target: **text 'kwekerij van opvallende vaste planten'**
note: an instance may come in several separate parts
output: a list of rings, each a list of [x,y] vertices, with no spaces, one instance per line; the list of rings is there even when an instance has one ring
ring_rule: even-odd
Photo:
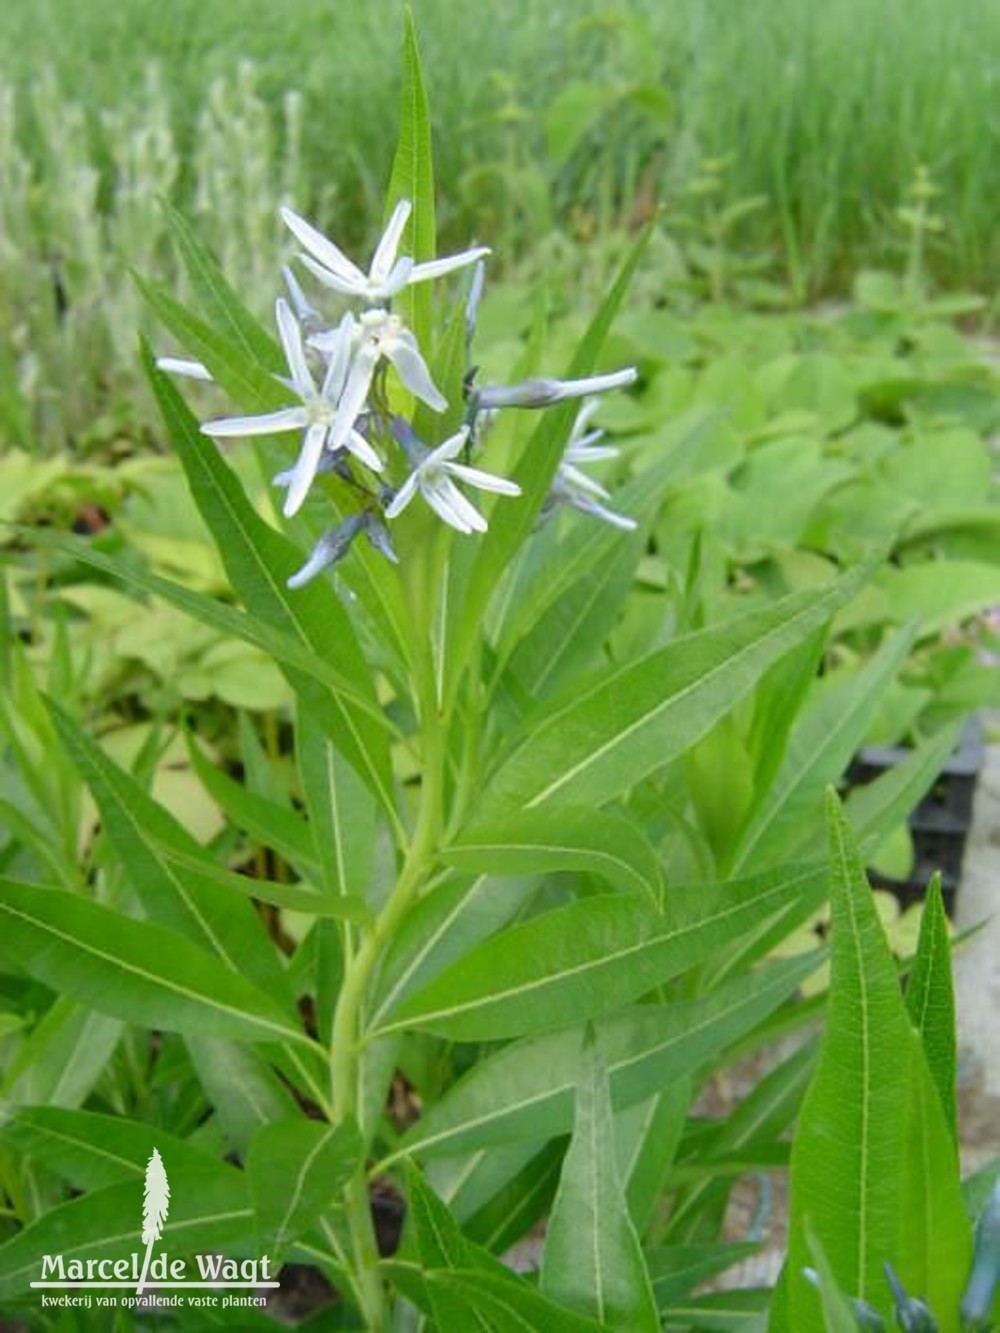
[[[608,438],[616,400],[643,412],[641,374],[604,350],[648,239],[641,237],[563,366],[541,309],[508,374],[477,363],[476,328],[489,297],[487,246],[437,256],[430,120],[411,21],[405,26],[401,129],[381,235],[366,271],[291,207],[280,214],[298,249],[275,305],[276,338],[256,321],[186,222],[170,217],[198,310],[141,276],[138,287],[181,355],[142,358],[192,497],[217,547],[227,595],[170,579],[96,542],[28,532],[40,557],[72,561],[266,657],[294,703],[265,736],[244,725],[239,780],[202,734],[187,734],[187,761],[225,819],[200,838],[153,786],[161,722],[125,762],[81,724],[62,621],[47,693],[32,682],[24,645],[7,635],[2,648],[18,709],[4,712],[4,736],[27,780],[20,803],[3,797],[20,850],[4,853],[0,945],[6,1038],[23,1041],[5,1074],[0,1173],[8,1206],[0,1258],[0,1304],[42,1328],[72,1307],[87,1327],[269,1325],[303,1269],[319,1286],[314,1328],[474,1330],[853,1329],[991,1328],[1000,1269],[1000,1196],[995,1165],[962,1182],[958,1163],[950,941],[938,884],[929,887],[914,956],[899,960],[888,945],[864,871],[933,782],[956,739],[953,725],[928,730],[897,767],[841,799],[833,789],[921,637],[910,622],[874,637],[866,613],[880,553],[830,541],[821,570],[787,585],[711,586],[717,566],[707,537],[675,568],[658,514],[700,451],[720,447],[705,413],[636,458]],[[787,1258],[777,1285],[715,1290],[711,1283],[758,1248],[725,1225],[734,1177],[789,1167]],[[709,1074],[767,1046],[769,1064],[730,1117],[705,1119],[695,1101]],[[636,584],[655,567],[677,592],[652,629],[628,630]],[[527,1275],[503,1259],[526,1235],[534,1238]],[[101,831],[79,846],[80,809],[91,800]],[[246,480],[252,453],[268,486]],[[199,401],[190,412],[173,376]]]

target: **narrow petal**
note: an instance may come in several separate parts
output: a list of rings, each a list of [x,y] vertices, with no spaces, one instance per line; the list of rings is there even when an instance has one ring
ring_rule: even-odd
[[[418,474],[415,470],[406,479],[399,488],[385,510],[385,517],[392,520],[399,515],[408,505],[412,500],[417,490]]]
[[[438,412],[444,411],[448,405],[447,401],[433,383],[427,365],[415,344],[397,336],[383,341],[383,351],[395,368],[405,386],[418,398]]]
[[[194,360],[168,357],[158,357],[155,365],[162,371],[208,382],[212,382],[212,375],[202,363]]]
[[[390,300],[404,287],[408,284],[414,264],[412,258],[404,255],[396,261],[388,275],[382,280],[369,282],[368,293],[371,299],[383,302]]]
[[[601,499],[609,498],[610,492],[597,481],[571,464],[564,461],[560,466],[559,473],[563,479],[586,493]]]
[[[470,429],[468,425],[463,425],[456,433],[444,441],[431,452],[426,460],[429,465],[433,466],[447,462],[457,457],[465,447],[469,437]]]
[[[354,327],[354,317],[347,311],[336,330],[332,330],[333,337],[325,340],[322,349],[330,358],[321,389],[322,396],[332,402],[336,402],[342,394],[348,375]],[[312,345],[319,346],[319,338]]]
[[[410,201],[404,199],[397,203],[384,233],[373,255],[369,272],[372,281],[382,281],[386,279],[395,262],[400,240],[412,209]]]
[[[206,422],[201,427],[202,433],[215,437],[260,436],[306,427],[307,421],[307,413],[304,407],[290,407],[270,413],[253,416],[223,419]]]
[[[310,255],[302,252],[299,257],[304,266],[308,268],[323,284],[341,294],[353,297],[360,297],[365,295],[367,290],[367,280],[363,277],[356,279],[332,273]]]
[[[285,265],[280,270],[291,300],[291,303],[300,322],[313,321],[319,320],[319,314],[307,299],[297,279],[289,266]]]
[[[364,343],[358,351],[351,364],[331,429],[329,447],[334,450],[345,445],[356,420],[364,408],[379,355],[378,345]]]
[[[485,491],[512,496],[521,495],[521,487],[511,480],[454,462],[447,462],[442,465],[448,474],[456,476],[468,484]]]
[[[301,506],[315,477],[329,428],[322,424],[314,424],[307,429],[299,457],[293,469],[293,476],[287,492],[283,512],[286,517],[292,517]]]
[[[411,284],[431,280],[473,263],[491,253],[489,247],[478,247],[454,255],[416,264],[411,272],[409,280]]]
[[[306,361],[300,327],[287,302],[279,297],[276,302],[275,313],[280,337],[295,389],[304,400],[316,395],[315,385]]]
[[[485,518],[473,504],[447,477],[442,475],[433,479],[426,487],[425,494],[429,504],[431,491],[465,524],[468,531],[486,532],[488,524]]]
[[[583,502],[574,505],[579,509],[623,531],[634,531],[638,526],[637,521],[627,516],[618,513],[597,502]]]
[[[384,465],[382,460],[369,442],[355,430],[351,429],[343,445],[351,454],[372,471],[379,473],[384,470]]]
[[[363,283],[366,275],[341,252],[338,247],[304,219],[289,208],[281,207],[280,214],[282,219],[306,251],[327,270],[343,279]]]
[[[620,450],[614,446],[600,446],[586,443],[587,440],[595,440],[603,435],[602,431],[594,431],[582,441],[569,447],[564,454],[564,459],[579,463],[605,461],[619,457]]]
[[[468,534],[474,530],[467,520],[450,502],[450,496],[445,493],[443,488],[439,483],[423,481],[421,485],[421,492],[426,502],[445,523],[463,533]],[[451,491],[455,491],[455,487],[451,487]]]
[[[569,398],[581,397],[627,386],[635,382],[639,376],[636,367],[628,367],[620,371],[573,380],[557,381],[557,396],[553,401]]]

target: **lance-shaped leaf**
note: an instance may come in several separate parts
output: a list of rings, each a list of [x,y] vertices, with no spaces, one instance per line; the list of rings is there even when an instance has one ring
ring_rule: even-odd
[[[926,891],[915,964],[906,989],[906,1003],[911,1020],[921,1037],[931,1075],[940,1096],[946,1122],[957,1145],[955,1006],[948,925],[942,899],[940,877],[936,873]]]
[[[819,1296],[801,1272],[810,1262],[809,1227],[824,1250],[837,1288],[872,1305],[888,1318],[892,1314],[882,1265],[892,1261],[908,1290],[925,1292],[938,1310],[956,1309],[969,1236],[963,1213],[953,1147],[938,1096],[933,1091],[920,1044],[915,1038],[901,993],[896,967],[879,921],[856,845],[834,792],[827,793],[831,869],[832,955],[827,1024],[817,1071],[801,1111],[792,1150],[790,1243],[784,1298],[777,1308],[775,1328],[799,1329],[819,1325]]]
[[[111,761],[55,701],[48,701],[56,731],[97,801],[104,829],[120,857],[129,880],[148,917],[183,934],[217,956],[234,974],[243,974],[270,993],[284,1000],[288,1012],[293,1012],[292,994],[260,917],[243,891],[238,894],[229,886],[229,873],[216,866],[200,845],[173,816],[144,791],[130,775]],[[169,858],[172,850],[185,859],[184,870]]]
[[[733,871],[789,860],[808,842],[822,809],[822,794],[826,787],[839,779],[866,736],[888,685],[895,677],[916,636],[913,627],[891,636],[861,671],[826,688],[822,685],[802,710],[792,730],[785,759],[771,787],[741,839]]]
[[[331,586],[319,579],[292,593],[285,584],[301,563],[301,553],[259,517],[216,447],[202,432],[173,385],[157,370],[146,353],[146,364],[150,380],[199,509],[218,543],[229,577],[250,612],[320,654],[334,657],[341,671],[374,701],[372,679],[349,618]],[[379,799],[391,819],[397,822],[386,734],[368,716],[293,669],[284,672],[318,725],[329,734]]]
[[[640,893],[659,906],[663,887],[659,862],[642,829],[625,816],[580,808],[561,808],[550,810],[527,811],[463,830],[455,841],[442,852],[441,860],[459,870],[505,875],[536,874],[573,869],[595,873],[622,891]]]
[[[132,1256],[136,1249],[141,1222],[142,1180],[138,1180],[120,1183],[81,1196],[48,1211],[41,1218],[0,1246],[0,1302],[6,1305],[30,1292],[30,1283],[40,1279],[43,1256],[60,1254],[65,1264],[96,1258],[114,1260]],[[254,1219],[243,1174],[233,1169],[211,1173],[187,1168],[171,1172],[172,1197],[168,1233],[170,1248],[177,1253],[210,1252],[253,1243]]]
[[[855,595],[867,572],[856,569],[823,589],[793,594],[726,624],[687,635],[580,688],[528,716],[523,732],[487,786],[482,808],[512,807],[533,809],[548,803],[602,805],[690,748],[753,687],[767,668],[812,634]]]
[[[613,1103],[618,1110],[645,1100],[708,1063],[786,1000],[814,966],[813,960],[794,959],[730,981],[706,995],[669,1004],[635,1006],[595,1024],[598,1047],[610,1073]],[[474,1066],[405,1136],[397,1153],[419,1157],[446,1156],[503,1143],[544,1140],[571,1130],[574,1086],[579,1075],[579,1026],[567,1030],[511,1044]]]
[[[576,1094],[574,1129],[547,1229],[541,1276],[541,1290],[552,1299],[593,1317],[617,1333],[658,1333],[660,1323],[639,1238],[629,1215],[624,1188],[616,1161],[614,1122],[607,1069],[594,1043],[588,1041]]]
[[[291,1114],[295,1104],[288,1085],[279,1078],[265,1058],[266,1051],[230,1040],[188,1034],[185,1042],[193,1067],[228,1144],[236,1152],[244,1155],[255,1132],[263,1125]]]
[[[261,1245],[282,1253],[329,1209],[360,1160],[364,1148],[354,1120],[347,1120],[336,1126],[298,1116],[291,1116],[262,1127],[251,1142],[246,1164],[251,1197],[254,1203]]]
[[[511,476],[522,490],[516,503],[498,506],[480,543],[463,598],[448,609],[446,664],[450,675],[444,685],[446,697],[450,695],[461,676],[479,632],[484,612],[510,561],[530,535],[561,458],[579,404],[571,400],[546,410],[526,443]],[[566,378],[581,378],[591,373],[621,302],[626,294],[651,232],[647,230],[637,243],[580,342],[568,368]]]
[[[127,1180],[142,1182],[145,1166],[154,1149],[163,1154],[173,1171],[181,1169],[226,1175],[236,1169],[157,1125],[150,1125],[122,1116],[44,1106],[23,1108],[1,1128],[0,1142],[27,1160],[36,1160],[65,1179],[76,1190],[94,1190]]]
[[[600,1326],[596,1322],[563,1309],[513,1273],[485,1249],[469,1240],[459,1229],[448,1210],[411,1167],[407,1174],[407,1192],[414,1239],[421,1266],[418,1271],[410,1264],[396,1263],[383,1265],[401,1289],[416,1305],[433,1315],[439,1327],[502,1330],[551,1329],[566,1333],[596,1333]]]
[[[300,711],[296,733],[296,753],[309,815],[312,837],[321,869],[323,886],[329,895],[352,896],[363,901],[371,872],[376,833],[374,801],[368,789],[328,738],[309,726],[308,717]]]
[[[822,877],[814,866],[779,869],[766,876],[726,884],[671,888],[665,913],[660,914],[638,899],[613,896],[590,897],[516,925],[473,949],[429,985],[406,1001],[383,1025],[382,1031],[419,1027],[458,1040],[490,1040],[514,1037],[570,1025],[610,1012],[705,959],[761,919],[797,909],[822,890]]]
[[[399,200],[409,200],[412,207],[401,241],[401,253],[410,254],[418,263],[433,260],[436,249],[436,231],[430,115],[412,14],[408,7],[405,12],[402,58],[402,77],[399,133],[386,204],[386,222]],[[405,286],[396,299],[401,313],[423,347],[430,347],[432,300],[430,283]]]
[[[285,375],[288,369],[282,352],[275,339],[264,330],[239,297],[210,252],[200,241],[184,216],[165,199],[162,204],[170,231],[194,290],[209,321],[225,336],[272,374]]]
[[[312,1049],[312,1043],[277,1002],[242,977],[221,967],[217,958],[179,934],[149,922],[138,922],[78,894],[0,879],[0,957],[11,971],[22,971],[56,990],[86,1002],[96,1009],[129,1022],[170,1031],[204,1033],[253,1041],[285,1041]]]

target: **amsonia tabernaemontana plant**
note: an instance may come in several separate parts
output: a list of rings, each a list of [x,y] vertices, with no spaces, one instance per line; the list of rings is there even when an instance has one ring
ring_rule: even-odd
[[[88,787],[102,829],[77,868],[48,853],[56,882],[10,873],[0,891],[0,965],[27,1036],[5,1078],[0,1163],[11,1228],[0,1249],[0,1302],[35,1318],[31,1284],[47,1254],[127,1256],[139,1245],[120,1220],[148,1186],[144,1294],[154,1245],[310,1266],[332,1289],[315,1328],[460,1330],[838,1329],[988,1327],[997,1278],[995,1170],[960,1185],[956,1147],[949,941],[935,888],[903,992],[862,868],[932,783],[955,735],[930,735],[898,769],[841,802],[833,790],[913,641],[909,627],[887,637],[835,698],[820,688],[829,645],[872,568],[845,567],[835,580],[738,597],[692,555],[635,647],[625,627],[665,495],[703,443],[704,422],[636,452],[595,425],[611,394],[643,392],[642,376],[604,348],[643,252],[643,237],[567,359],[544,316],[491,377],[486,246],[437,257],[429,116],[413,29],[406,21],[401,127],[382,233],[366,271],[288,206],[280,217],[298,247],[275,307],[276,339],[253,318],[183,218],[169,219],[199,310],[138,277],[151,311],[184,355],[143,358],[176,454],[224,564],[231,600],[168,580],[91,543],[36,532],[34,542],[270,654],[296,699],[263,746],[252,726],[240,732],[242,782],[192,735],[189,759],[228,827],[202,842],[150,794],[151,747],[130,769],[81,728],[69,697],[42,696],[8,646],[19,719],[8,730],[28,763],[35,734],[58,754],[59,807],[72,812]],[[791,1165],[789,1257],[776,1290],[705,1291],[703,1286],[755,1249],[722,1231],[733,1178]],[[786,1035],[799,1035],[728,1118],[707,1122],[693,1108],[705,1078],[728,1061]],[[829,898],[831,939],[791,949]],[[518,1274],[502,1257],[532,1234],[536,1273]],[[38,1073],[70,1051],[93,1051],[65,1080]],[[752,777],[730,794],[729,745]],[[388,1210],[404,1219],[398,1243],[375,1224]],[[249,842],[261,851],[249,876],[235,854]],[[280,495],[247,479],[251,455]],[[829,963],[830,989],[803,985]]]

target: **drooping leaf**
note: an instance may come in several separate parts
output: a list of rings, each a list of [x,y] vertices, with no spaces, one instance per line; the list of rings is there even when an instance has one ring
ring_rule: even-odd
[[[705,959],[761,919],[799,907],[821,884],[814,867],[793,867],[763,877],[725,884],[671,889],[662,915],[638,899],[613,896],[590,897],[510,928],[467,953],[445,973],[409,999],[382,1026],[383,1031],[417,1027],[459,1040],[492,1040],[548,1030],[608,1013]]]
[[[593,1317],[609,1328],[624,1333],[657,1333],[660,1325],[639,1238],[628,1212],[625,1188],[618,1171],[609,1078],[605,1064],[593,1042],[587,1041],[582,1060],[582,1071],[576,1090],[574,1128],[547,1228],[541,1273],[541,1290],[554,1300]]]

